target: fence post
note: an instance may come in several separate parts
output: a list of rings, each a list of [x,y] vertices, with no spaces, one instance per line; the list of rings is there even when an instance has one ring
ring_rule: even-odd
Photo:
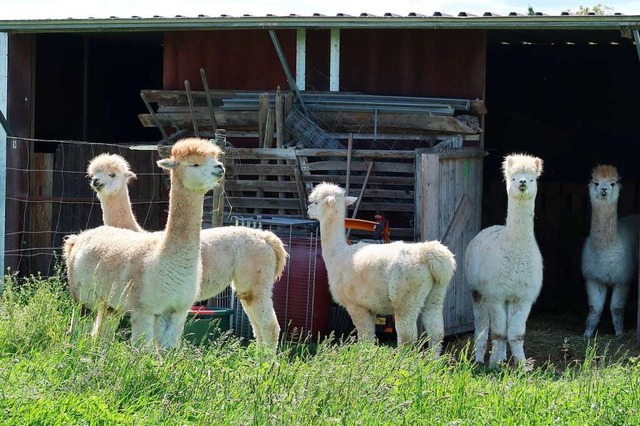
[[[5,211],[6,189],[6,158],[7,134],[4,128],[0,125],[0,272],[0,293],[3,291],[4,285],[5,257],[4,259],[5,247]],[[8,33],[0,33],[0,111],[5,117],[7,116],[8,80]]]

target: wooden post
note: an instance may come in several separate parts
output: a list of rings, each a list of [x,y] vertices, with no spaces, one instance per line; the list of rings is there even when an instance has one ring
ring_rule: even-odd
[[[194,112],[192,95],[191,94],[190,84],[188,80],[185,80],[184,83],[187,98],[191,117],[193,126],[194,134],[197,137],[199,137],[198,127],[196,117]]]
[[[202,68],[200,68],[200,73],[206,98],[212,126],[212,131],[214,134],[217,129],[217,122],[215,116],[215,112],[213,104],[209,90],[208,81],[205,70]]]
[[[219,183],[219,184],[214,187],[212,197],[213,200],[212,207],[211,227],[218,227],[223,226],[224,198],[224,183],[225,179],[223,178]],[[223,129],[217,129],[215,132],[215,136],[214,143],[224,152],[226,145],[226,131]],[[225,166],[225,156],[223,153],[219,158],[220,162]]]
[[[32,158],[33,162],[32,167],[34,170],[31,176],[30,183],[30,192],[32,196],[41,198],[43,201],[34,203],[30,203],[30,228],[33,233],[31,237],[31,247],[33,251],[29,254],[34,255],[33,265],[36,271],[40,272],[44,276],[48,276],[52,265],[50,249],[52,242],[51,235],[53,218],[51,201],[44,201],[53,195],[53,154],[41,153],[33,153]]]

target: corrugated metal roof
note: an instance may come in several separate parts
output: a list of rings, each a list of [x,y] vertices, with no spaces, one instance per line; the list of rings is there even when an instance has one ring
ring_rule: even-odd
[[[222,15],[215,17],[205,15],[164,17],[160,16],[146,17],[133,16],[129,17],[49,19],[19,20],[0,20],[0,32],[71,32],[136,31],[200,30],[223,29],[284,29],[355,28],[476,29],[533,29],[556,30],[586,29],[599,30],[616,30],[622,27],[632,27],[636,28],[640,26],[640,15],[573,15],[565,13],[558,15],[547,15],[540,13],[533,15],[524,15],[513,12],[503,16],[488,11],[479,17],[462,11],[454,16],[438,11],[429,16],[413,13],[403,16],[391,13],[376,15],[365,13],[356,16],[339,13],[334,16],[315,14],[308,16],[294,15],[278,16],[274,15],[258,16],[245,15],[239,16]]]

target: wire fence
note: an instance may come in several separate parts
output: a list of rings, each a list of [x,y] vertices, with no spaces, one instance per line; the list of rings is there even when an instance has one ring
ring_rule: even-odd
[[[5,218],[5,245],[4,256],[6,272],[20,276],[35,275],[51,276],[60,258],[62,241],[66,235],[102,225],[102,213],[99,201],[89,185],[86,175],[86,169],[90,160],[101,153],[119,154],[128,161],[138,178],[130,183],[131,205],[139,222],[146,230],[159,230],[163,228],[168,204],[166,193],[166,176],[155,164],[159,154],[154,150],[131,150],[131,146],[142,145],[138,143],[102,143],[66,140],[53,140],[7,137],[7,166],[0,173],[6,177]]]

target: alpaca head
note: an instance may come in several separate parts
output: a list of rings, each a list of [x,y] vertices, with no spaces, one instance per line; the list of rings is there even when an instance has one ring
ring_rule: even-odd
[[[136,176],[130,169],[129,163],[122,157],[118,155],[105,153],[99,155],[90,161],[87,170],[87,174],[90,179],[90,187],[97,193],[100,198],[109,197],[116,194],[124,188],[125,188],[131,178],[136,178]]]
[[[323,182],[315,187],[309,196],[309,205],[307,211],[308,216],[312,219],[317,219],[319,220],[336,217],[344,217],[347,206],[353,204],[358,198],[345,195],[345,190],[335,184]]]
[[[224,177],[224,168],[222,164],[218,159],[221,153],[221,149],[208,140],[199,138],[188,138],[176,142],[172,148],[170,157],[157,161],[158,166],[165,169],[170,170],[172,183],[179,183],[185,188],[190,191],[204,194],[215,186]]]
[[[508,196],[517,199],[528,199],[535,198],[537,191],[537,178],[542,174],[543,163],[540,158],[535,157],[524,154],[512,154],[505,157],[502,166],[504,178],[506,182]]]
[[[619,197],[620,185],[618,182],[620,179],[616,168],[610,165],[597,165],[592,171],[591,180],[589,184],[589,192],[592,203],[599,203],[603,204],[608,203],[616,203]]]

